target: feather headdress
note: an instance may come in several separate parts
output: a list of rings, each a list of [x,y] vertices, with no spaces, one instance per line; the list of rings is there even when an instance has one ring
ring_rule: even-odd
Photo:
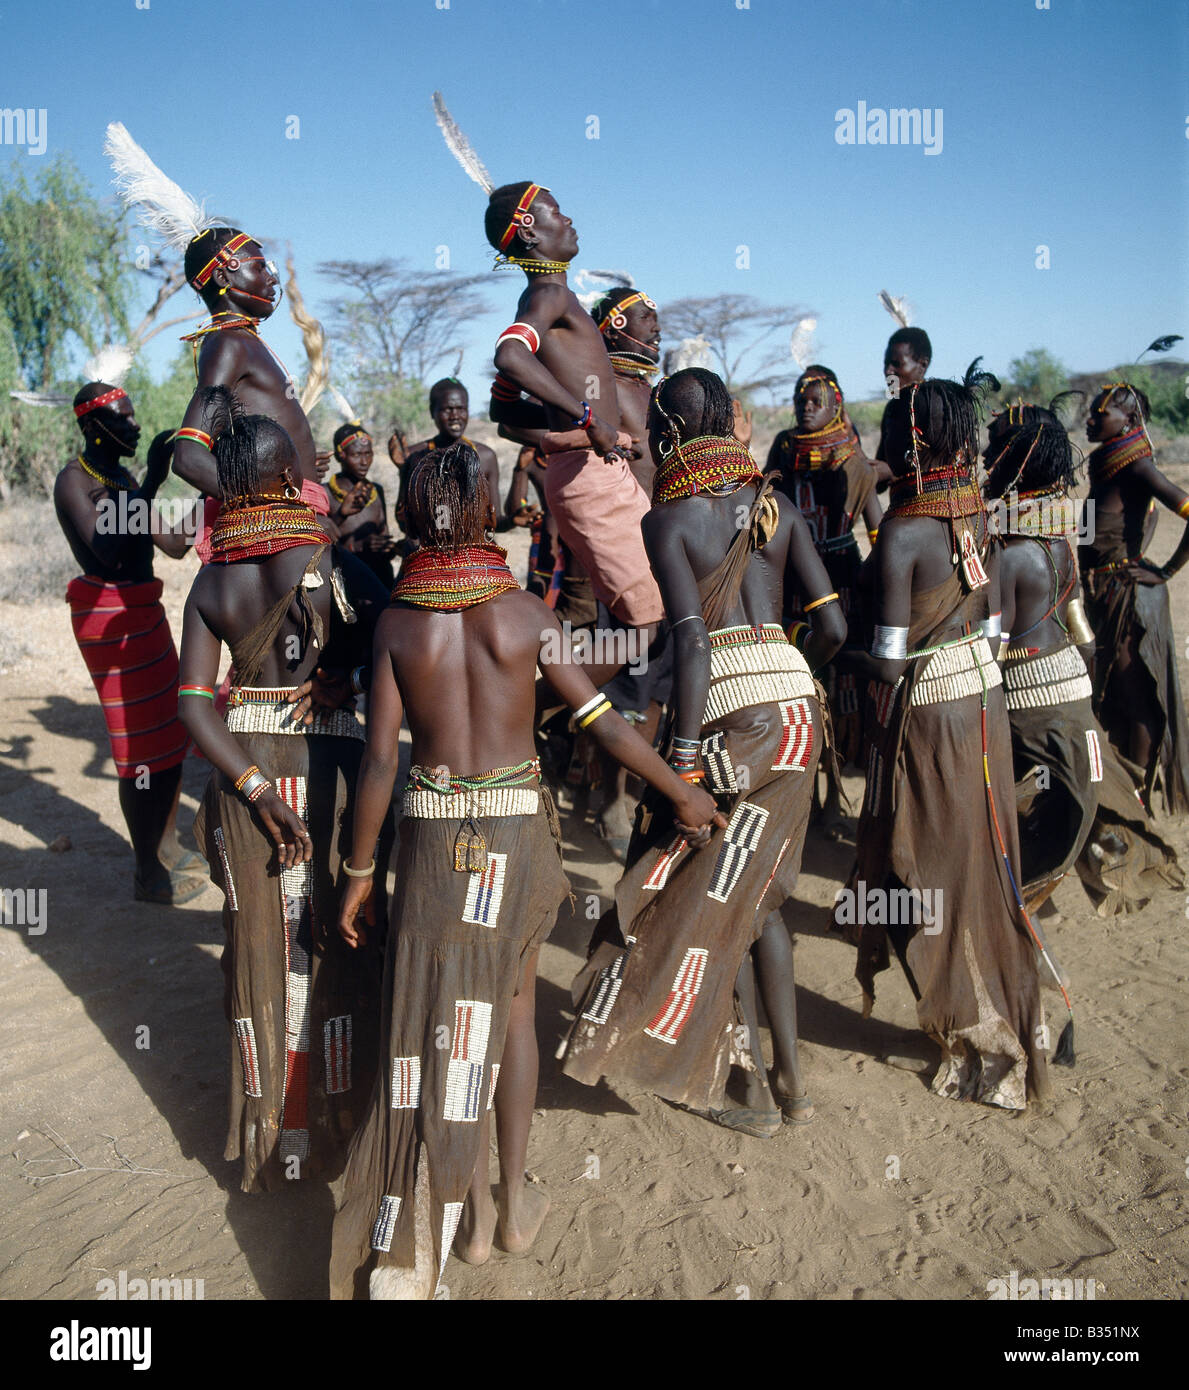
[[[490,196],[495,186],[490,175],[467,138],[450,114],[440,91],[434,91],[432,99],[435,118],[447,146],[467,175]]]
[[[705,338],[699,336],[683,340],[665,354],[664,365],[665,375],[671,375],[678,371],[696,367],[712,370],[712,349]]]
[[[37,407],[59,407],[71,404],[73,397],[62,393],[47,393],[18,390],[10,390],[8,394],[12,398],[26,405]]]
[[[813,315],[807,315],[800,318],[793,327],[790,339],[790,355],[800,370],[804,371],[811,361],[812,338],[817,326],[817,318]]]
[[[1177,343],[1184,340],[1182,335],[1172,334],[1159,337],[1140,353],[1136,360],[1136,365],[1147,353],[1163,353],[1168,351]]]
[[[332,383],[327,382],[327,390],[334,403],[337,412],[341,415],[344,424],[361,424],[360,418],[342,392]]]
[[[122,123],[114,121],[107,126],[104,147],[112,166],[115,184],[122,200],[128,208],[136,208],[140,225],[155,233],[172,249],[183,254],[191,241],[214,224],[203,204],[196,201],[165,174],[133,139]]]
[[[573,285],[577,298],[589,312],[593,305],[613,288],[635,288],[634,278],[629,272],[614,270],[582,269],[575,272]]]
[[[126,345],[108,344],[101,348],[86,361],[83,368],[84,378],[86,382],[104,382],[114,386],[121,386],[133,361],[135,349]]]
[[[904,297],[894,298],[885,290],[880,290],[879,295],[879,301],[888,313],[893,317],[900,327],[908,327],[911,323],[911,307]]]

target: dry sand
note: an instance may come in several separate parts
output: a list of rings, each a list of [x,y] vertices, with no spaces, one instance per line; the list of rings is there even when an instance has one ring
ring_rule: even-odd
[[[798,1003],[805,1070],[819,1112],[811,1124],[763,1142],[716,1128],[651,1096],[585,1088],[559,1075],[552,1057],[569,1015],[568,987],[588,935],[587,895],[606,899],[618,872],[595,837],[569,819],[566,850],[580,915],[563,917],[542,954],[538,1017],[543,1071],[529,1165],[553,1203],[536,1248],[522,1260],[498,1254],[479,1270],[449,1261],[442,1294],[452,1298],[982,1298],[996,1276],[1095,1278],[1099,1297],[1177,1299],[1189,1288],[1185,1235],[1189,1068],[1182,1021],[1189,961],[1184,894],[1167,891],[1139,918],[1111,925],[1095,918],[1076,879],[1058,889],[1054,945],[1074,978],[1078,1066],[1053,1069],[1054,1099],[1019,1116],[932,1096],[923,1077],[884,1065],[884,1054],[930,1055],[900,971],[883,975],[874,1017],[862,1020],[851,948],[826,931],[834,890],[849,868],[851,849],[810,836],[798,898],[786,911],[797,942]],[[13,925],[0,928],[0,1041],[5,1059],[0,1125],[4,1228],[0,1241],[0,1296],[92,1299],[104,1277],[203,1279],[206,1298],[323,1298],[335,1189],[309,1183],[266,1197],[239,1193],[237,1165],[223,1161],[227,1036],[221,1009],[221,895],[212,888],[181,910],[136,904],[104,724],[60,599],[33,603],[0,602],[0,703],[0,887],[48,889],[48,928],[39,937]],[[193,562],[159,562],[175,637]],[[204,784],[205,764],[187,760],[180,825],[185,833]],[[1189,618],[1189,575],[1172,586],[1181,638]],[[1164,521],[1154,554],[1172,552],[1174,528]],[[8,517],[7,560],[24,563]],[[1189,836],[1174,828],[1170,838],[1189,865]],[[73,847],[61,854],[47,847],[63,834]]]

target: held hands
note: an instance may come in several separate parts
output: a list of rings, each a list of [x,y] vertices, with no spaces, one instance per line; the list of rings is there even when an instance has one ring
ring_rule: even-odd
[[[354,949],[367,943],[366,929],[362,920],[356,920],[370,897],[374,881],[373,877],[361,878],[344,876],[344,886],[339,906],[338,929],[343,940]]]
[[[291,868],[300,863],[308,862],[312,856],[312,842],[305,824],[274,790],[270,789],[259,796],[253,805],[256,812],[277,847],[279,867]]]
[[[295,706],[291,722],[308,726],[312,724],[317,713],[330,713],[349,704],[353,696],[348,673],[336,670],[328,671],[318,667],[310,678],[295,690],[289,700]]]
[[[725,817],[718,809],[712,796],[696,784],[684,784],[686,789],[678,795],[671,798],[676,827],[693,848],[700,849],[709,843],[714,828],[724,829],[728,823]]]

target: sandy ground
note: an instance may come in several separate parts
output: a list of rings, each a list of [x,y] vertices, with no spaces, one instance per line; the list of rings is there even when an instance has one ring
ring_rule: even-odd
[[[851,948],[826,931],[834,890],[849,868],[851,848],[809,837],[797,901],[785,910],[797,942],[798,1003],[805,1070],[819,1111],[813,1123],[764,1142],[727,1132],[648,1095],[585,1088],[558,1074],[552,1057],[569,1015],[568,989],[589,932],[588,895],[606,900],[617,872],[596,838],[569,818],[566,851],[580,915],[564,914],[542,956],[538,1017],[543,1079],[528,1161],[553,1204],[535,1249],[519,1261],[498,1253],[480,1270],[449,1261],[442,1296],[474,1298],[985,1298],[988,1280],[1005,1275],[1095,1278],[1099,1297],[1177,1299],[1189,1291],[1186,1196],[1188,1062],[1182,1021],[1189,964],[1183,894],[1168,891],[1138,919],[1112,926],[1095,918],[1076,879],[1058,889],[1054,945],[1074,976],[1077,1068],[1053,1070],[1054,1099],[1019,1116],[933,1097],[922,1077],[884,1065],[884,1054],[929,1055],[900,972],[883,975],[874,1017],[862,1021]],[[48,890],[45,934],[0,928],[0,1042],[5,1060],[0,1109],[0,1187],[6,1218],[0,1241],[0,1296],[92,1299],[103,1277],[203,1279],[206,1298],[323,1298],[335,1189],[307,1183],[268,1197],[240,1194],[237,1165],[224,1162],[226,1034],[218,966],[221,896],[212,888],[182,910],[136,904],[104,724],[61,601],[0,602],[0,648],[19,653],[0,677],[0,887]],[[193,562],[159,563],[175,634]],[[204,782],[205,764],[187,760],[180,825],[188,827]],[[1172,587],[1181,638],[1189,615],[1189,576]],[[1174,530],[1165,521],[1153,553],[1171,552]],[[1189,835],[1174,828],[1170,837],[1189,864]],[[63,834],[73,847],[60,854],[47,847]]]

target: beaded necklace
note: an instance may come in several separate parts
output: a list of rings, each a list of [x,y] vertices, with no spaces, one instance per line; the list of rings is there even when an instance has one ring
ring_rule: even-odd
[[[834,469],[840,467],[855,455],[857,447],[852,432],[843,420],[843,397],[840,389],[831,377],[819,374],[803,377],[798,386],[798,394],[804,394],[810,385],[819,384],[833,396],[835,405],[834,415],[821,429],[814,431],[796,428],[790,431],[782,442],[782,451],[791,448],[793,471],[813,471],[821,468]]]
[[[728,496],[746,484],[760,480],[761,474],[747,448],[735,439],[722,436],[702,436],[675,446],[669,456],[662,460],[655,475],[652,500],[654,505],[695,495]]]
[[[287,383],[292,384],[292,378],[281,358],[259,334],[258,327],[258,320],[232,311],[222,311],[212,316],[209,322],[190,334],[182,335],[180,340],[191,342],[196,380],[198,376],[198,357],[201,340],[210,334],[232,329],[239,329],[251,333],[266,349],[280,370]],[[227,322],[217,322],[221,319],[227,319]]]
[[[330,477],[327,485],[331,493],[340,503],[346,501],[348,494],[338,482],[336,477]],[[379,494],[375,484],[369,484],[370,491],[365,507],[370,506],[376,499]]]
[[[1125,433],[1101,444],[1090,454],[1088,462],[1090,482],[1092,486],[1108,481],[1140,459],[1152,456],[1152,448],[1145,429],[1142,425],[1130,432]]]
[[[125,468],[120,465],[121,477],[110,477],[90,464],[81,453],[77,457],[77,461],[86,473],[101,484],[113,490],[131,490],[136,486]]]
[[[406,557],[392,593],[392,599],[423,608],[452,612],[468,609],[520,587],[506,563],[506,551],[499,546],[484,543],[443,552],[423,547]]]
[[[470,776],[455,774],[445,765],[431,769],[414,766],[410,768],[406,790],[427,790],[443,796],[453,796],[465,791],[477,791],[526,785],[540,779],[540,759],[533,758],[511,767],[501,768]]]
[[[1017,494],[1018,502],[1026,505],[1009,508],[1007,533],[1037,539],[1066,539],[1077,534],[1077,501],[1061,488],[1044,488]]]
[[[658,364],[649,360],[641,354],[624,352],[609,354],[609,358],[616,374],[650,380],[659,370]]]
[[[225,563],[271,555],[296,546],[325,544],[327,538],[312,509],[301,500],[272,499],[229,508],[226,504],[211,527],[211,562]]]
[[[509,266],[520,267],[527,275],[564,274],[568,271],[569,263],[555,260],[542,260],[506,255],[496,256],[493,268],[497,270]]]
[[[979,488],[967,470],[955,467],[942,467],[922,472],[919,488],[914,477],[892,482],[889,492],[888,515],[916,517],[923,516],[955,519],[976,515],[984,511],[984,502]]]

